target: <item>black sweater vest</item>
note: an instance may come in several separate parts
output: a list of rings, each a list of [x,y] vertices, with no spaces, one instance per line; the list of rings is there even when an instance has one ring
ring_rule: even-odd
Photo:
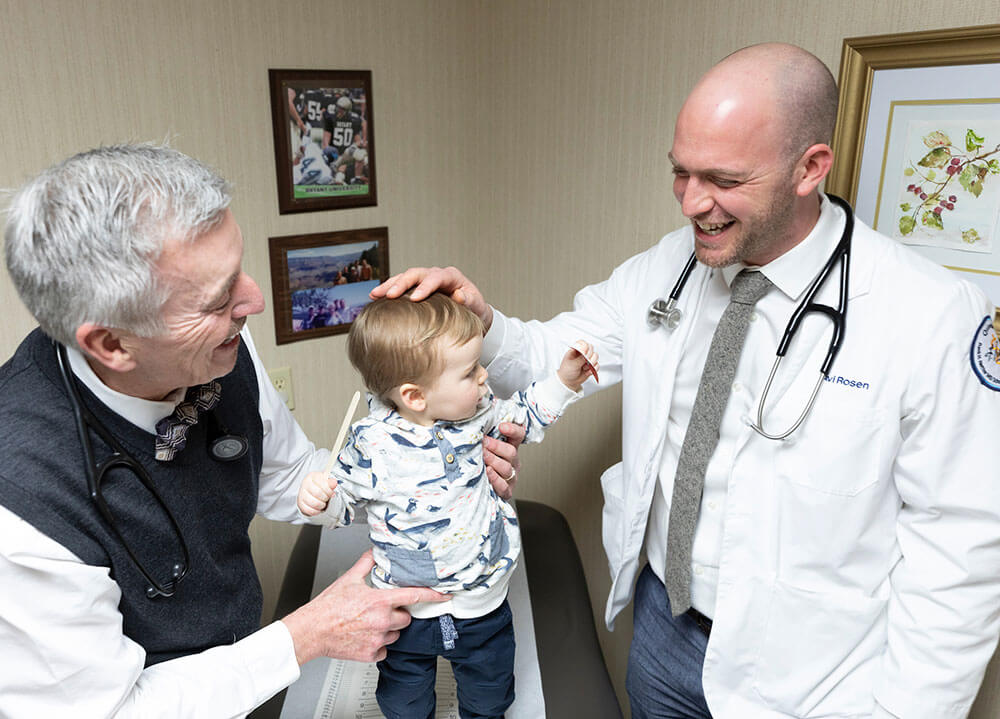
[[[125,634],[147,650],[146,666],[238,640],[258,629],[261,609],[261,590],[251,555],[248,531],[257,503],[263,432],[258,406],[259,390],[249,352],[241,344],[235,370],[221,379],[222,397],[215,414],[229,431],[249,438],[249,452],[239,461],[224,463],[211,459],[207,450],[208,421],[200,421],[190,429],[186,447],[168,464],[154,460],[154,436],[124,420],[101,403],[81,382],[77,382],[83,403],[135,460],[142,464],[178,522],[191,556],[189,570],[172,597],[147,597],[147,582],[136,568],[122,544],[89,497],[81,444],[65,387],[60,377],[53,342],[37,329],[24,340],[13,357],[0,370],[0,503],[91,565],[106,567],[122,592],[120,606]],[[174,531],[159,506],[127,470],[112,469],[103,481],[103,492],[118,525],[153,576],[161,582],[169,579],[171,566],[183,557]],[[97,464],[112,453],[94,432],[89,432]]]

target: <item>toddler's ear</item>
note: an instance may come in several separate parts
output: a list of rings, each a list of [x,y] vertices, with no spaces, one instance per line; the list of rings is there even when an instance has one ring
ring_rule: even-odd
[[[426,398],[423,390],[419,385],[412,383],[403,383],[396,392],[403,406],[410,411],[416,413],[422,413],[426,408]]]

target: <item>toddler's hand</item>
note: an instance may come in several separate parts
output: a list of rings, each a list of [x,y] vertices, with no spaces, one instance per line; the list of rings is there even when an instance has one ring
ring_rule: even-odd
[[[316,516],[325,510],[333,493],[328,476],[324,473],[316,471],[308,473],[299,490],[297,504],[301,513],[306,516]]]
[[[582,385],[589,375],[593,374],[596,382],[596,374],[599,367],[597,353],[590,344],[579,339],[565,355],[557,371],[557,375],[564,385],[575,392],[580,390]]]

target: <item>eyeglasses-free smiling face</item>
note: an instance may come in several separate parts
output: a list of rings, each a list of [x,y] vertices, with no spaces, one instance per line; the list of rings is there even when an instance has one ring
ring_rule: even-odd
[[[720,267],[741,262],[750,265],[764,266],[794,247],[809,234],[819,217],[820,199],[817,190],[833,161],[828,139],[836,109],[836,88],[831,75],[818,59],[799,48],[771,42],[734,53],[704,75],[687,98],[679,114],[670,155],[674,176],[673,190],[683,212],[693,225],[696,257],[705,265]]]
[[[131,381],[138,388],[133,394],[149,399],[161,399],[176,389],[201,384],[228,374],[235,365],[240,340],[238,335],[248,316],[262,312],[264,308],[263,296],[255,281],[242,270],[243,242],[242,232],[228,209],[221,225],[190,242],[174,239],[168,241],[157,263],[158,277],[168,289],[168,298],[161,310],[167,333],[154,337],[125,336],[121,342],[137,362]]]
[[[741,262],[751,265],[766,265],[786,249],[794,219],[795,192],[790,163],[782,157],[772,129],[755,123],[746,113],[738,113],[736,103],[730,108],[715,106],[709,119],[699,116],[699,104],[686,105],[679,117],[670,156],[674,175],[673,190],[685,216],[691,220],[695,236],[695,251],[700,262],[712,267],[721,267]]]

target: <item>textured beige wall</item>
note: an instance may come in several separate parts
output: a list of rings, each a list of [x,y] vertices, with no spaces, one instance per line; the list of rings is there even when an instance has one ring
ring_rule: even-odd
[[[514,315],[545,318],[569,306],[575,289],[604,278],[616,263],[648,246],[680,223],[666,162],[675,114],[694,80],[719,57],[741,46],[767,40],[791,41],[812,50],[837,71],[843,37],[1000,22],[995,0],[957,0],[946,7],[931,0],[846,1],[729,0],[415,0],[295,3],[258,0],[0,0],[0,94],[6,110],[0,119],[4,161],[0,167],[0,186],[12,187],[53,160],[101,142],[171,138],[175,146],[219,167],[237,186],[234,209],[247,241],[246,267],[270,298],[266,238],[277,235],[389,225],[391,268],[428,263],[455,263],[480,284],[488,299]],[[380,201],[378,207],[280,217],[277,212],[266,70],[271,67],[372,69]],[[541,446],[526,448],[519,496],[550,502],[568,517],[583,556],[596,615],[601,617],[609,580],[600,541],[599,471],[620,457],[618,392],[613,389],[576,406]],[[250,323],[267,366],[291,366],[297,391],[295,416],[316,442],[328,442],[358,381],[345,358],[342,336],[276,347],[270,310]],[[252,529],[268,607],[272,606],[295,529],[259,520]],[[0,355],[6,357],[33,324],[0,274]],[[623,616],[614,635],[601,629],[602,644],[621,699],[630,626]],[[1000,716],[1000,677],[990,674],[974,714],[977,719]]]

